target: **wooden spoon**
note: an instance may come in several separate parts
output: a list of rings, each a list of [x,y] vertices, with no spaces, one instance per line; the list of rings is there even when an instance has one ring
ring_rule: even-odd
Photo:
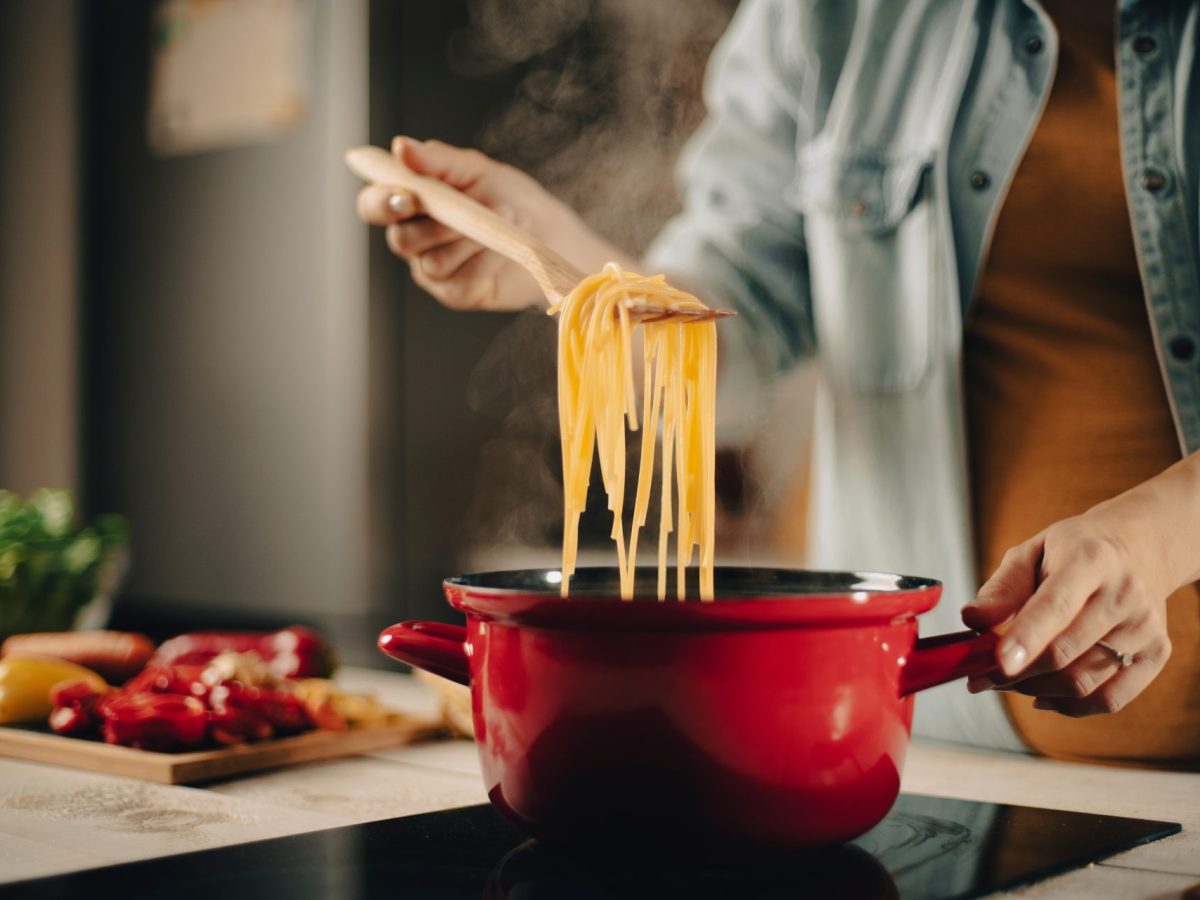
[[[349,149],[345,154],[346,165],[357,175],[367,181],[405,190],[413,194],[427,215],[522,266],[531,274],[546,297],[553,304],[560,303],[586,276],[548,246],[462,192],[437,179],[415,173],[392,154],[373,145]],[[635,322],[675,320],[692,323],[735,315],[735,311],[720,309],[674,309],[631,303],[627,306]]]

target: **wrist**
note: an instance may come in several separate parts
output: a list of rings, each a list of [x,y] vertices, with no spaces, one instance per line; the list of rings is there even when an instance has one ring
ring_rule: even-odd
[[[1162,497],[1162,502],[1170,507],[1170,516],[1164,519],[1162,540],[1170,546],[1176,580],[1175,587],[1200,580],[1200,452],[1189,455],[1165,472],[1158,492]]]
[[[1159,578],[1167,594],[1183,585],[1200,579],[1200,453],[1188,457],[1153,478],[1098,506],[1097,510],[1117,516],[1130,540],[1140,545],[1146,558],[1154,561]]]
[[[573,208],[552,196],[542,218],[541,228],[545,231],[540,237],[547,244],[552,247],[574,266],[586,274],[592,274],[600,271],[608,262],[615,262],[625,269],[638,270],[638,261],[608,241],[589,226]]]

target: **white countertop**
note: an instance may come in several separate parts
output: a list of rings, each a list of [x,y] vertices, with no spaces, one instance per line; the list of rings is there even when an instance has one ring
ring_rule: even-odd
[[[242,777],[199,788],[162,785],[0,758],[0,883],[343,825],[486,802],[474,745],[466,741],[443,741]],[[1006,896],[1092,900],[1172,899],[1200,881],[1200,775],[1098,767],[915,741],[906,764],[902,789],[915,793],[1182,822],[1184,833],[1118,855],[1098,865],[1053,878]],[[349,689],[371,691],[399,709],[433,715],[435,702],[429,691],[409,676],[364,670],[345,670],[338,678]]]

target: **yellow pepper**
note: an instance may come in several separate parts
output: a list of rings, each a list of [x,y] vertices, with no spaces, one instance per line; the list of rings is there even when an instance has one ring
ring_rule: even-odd
[[[321,678],[295,680],[291,686],[292,692],[302,701],[319,728],[337,730],[346,725],[353,727],[378,727],[402,721],[402,717],[370,695],[345,693],[333,680]],[[337,719],[343,720],[341,726],[333,724]]]
[[[0,724],[6,724],[45,721],[53,707],[50,697],[52,688],[59,683],[68,680],[84,680],[102,692],[107,686],[103,679],[93,671],[73,663],[48,657],[21,656],[11,657],[0,658]]]

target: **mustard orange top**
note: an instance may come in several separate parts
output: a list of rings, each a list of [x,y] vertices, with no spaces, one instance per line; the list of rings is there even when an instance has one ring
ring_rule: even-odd
[[[1181,456],[1154,346],[1137,267],[1120,166],[1114,66],[1113,4],[1041,0],[1061,33],[1058,71],[1049,102],[1005,199],[966,329],[964,363],[979,574],[982,581],[994,571],[1006,549],[1059,520],[1072,516],[1161,472]],[[1076,719],[1033,709],[1031,698],[1006,693],[1007,708],[1018,731],[1033,748],[1048,755],[1066,758],[1200,766],[1200,593],[1190,584],[1168,600],[1168,627],[1174,651],[1163,672],[1137,699],[1115,714]]]

